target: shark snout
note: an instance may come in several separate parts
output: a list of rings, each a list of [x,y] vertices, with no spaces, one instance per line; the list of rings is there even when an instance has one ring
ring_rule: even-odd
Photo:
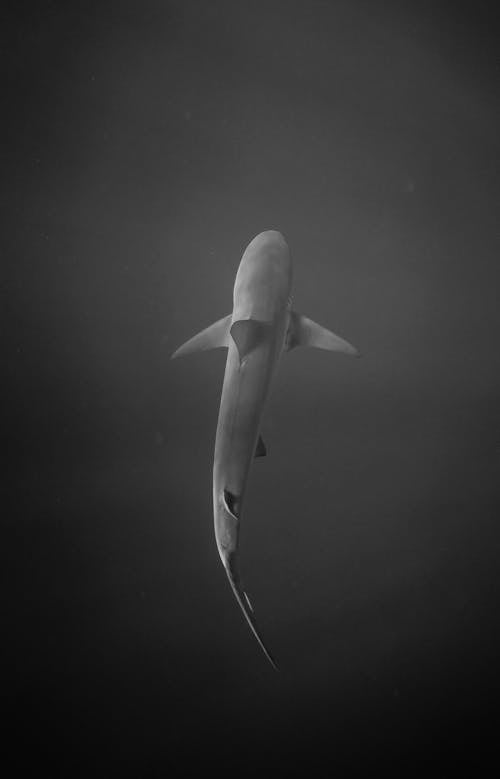
[[[282,233],[273,229],[266,230],[256,235],[248,246],[257,245],[261,247],[269,245],[278,245],[282,247],[287,247],[286,241]]]

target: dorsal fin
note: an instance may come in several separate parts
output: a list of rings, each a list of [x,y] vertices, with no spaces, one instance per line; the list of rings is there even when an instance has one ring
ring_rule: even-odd
[[[267,335],[271,328],[271,323],[250,319],[243,319],[233,323],[230,329],[230,334],[234,341],[238,349],[239,357],[241,362],[245,359],[252,350],[265,341]]]
[[[229,332],[231,324],[231,314],[214,323],[194,336],[177,349],[172,356],[172,359],[181,356],[200,351],[204,351],[216,348],[228,347]]]
[[[292,310],[290,317],[290,321],[286,343],[286,349],[289,350],[299,346],[313,347],[326,350],[342,352],[354,356],[360,356],[358,350],[348,342],[312,320]]]

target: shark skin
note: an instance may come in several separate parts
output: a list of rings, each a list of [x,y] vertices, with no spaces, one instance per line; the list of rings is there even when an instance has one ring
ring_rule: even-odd
[[[238,269],[234,286],[232,314],[223,318],[189,340],[173,354],[172,358],[199,351],[221,347],[228,349],[215,441],[213,472],[213,504],[215,537],[220,557],[235,596],[251,629],[270,663],[277,669],[276,663],[265,645],[258,628],[248,596],[244,590],[239,571],[238,558],[239,537],[243,505],[250,469],[255,456],[265,456],[266,448],[260,436],[261,420],[272,383],[282,353],[298,346],[310,346],[359,356],[355,348],[338,336],[309,319],[291,310],[292,266],[288,245],[279,231],[269,230],[258,234],[246,248]]]

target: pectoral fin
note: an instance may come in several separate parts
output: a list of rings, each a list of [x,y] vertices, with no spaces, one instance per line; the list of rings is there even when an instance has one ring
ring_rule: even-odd
[[[177,349],[172,355],[173,358],[201,351],[224,347],[228,347],[229,339],[229,333],[231,325],[231,314],[214,323],[194,336]]]
[[[296,347],[301,346],[312,347],[327,350],[341,352],[355,356],[360,356],[358,350],[348,342],[312,320],[296,312],[291,312],[289,329],[287,334],[286,349],[290,350]]]
[[[263,457],[267,455],[267,449],[261,435],[259,435],[258,441],[256,447],[255,453],[255,457]]]
[[[240,363],[246,358],[251,351],[264,342],[271,328],[271,323],[252,319],[243,319],[233,323],[230,329],[230,334],[234,341],[238,349]]]

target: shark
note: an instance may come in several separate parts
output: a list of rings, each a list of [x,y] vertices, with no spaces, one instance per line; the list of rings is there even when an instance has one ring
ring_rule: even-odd
[[[266,455],[267,450],[260,431],[263,414],[282,354],[298,347],[312,347],[359,357],[357,349],[338,335],[294,310],[292,306],[292,262],[289,248],[283,235],[278,230],[267,230],[254,237],[243,253],[235,279],[232,312],[192,337],[173,353],[172,358],[218,348],[228,349],[216,431],[213,467],[213,509],[215,536],[218,552],[234,595],[253,633],[269,662],[277,670],[277,664],[265,643],[255,618],[253,607],[242,583],[239,562],[239,541],[245,493],[253,460]]]

